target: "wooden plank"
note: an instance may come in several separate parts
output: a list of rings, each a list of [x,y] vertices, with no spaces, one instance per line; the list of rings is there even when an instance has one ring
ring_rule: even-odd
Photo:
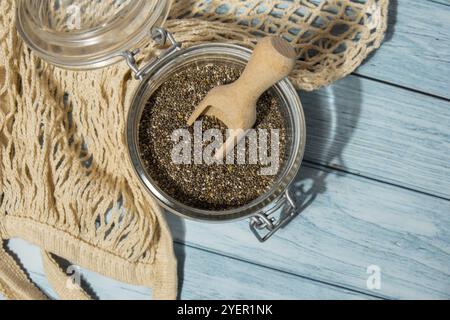
[[[296,198],[302,202],[301,189],[308,191],[313,203],[299,217],[267,243],[259,244],[248,229],[248,222],[219,225],[209,225],[189,221],[185,222],[172,215],[168,218],[175,237],[178,241],[269,267],[336,285],[389,298],[407,299],[450,298],[450,205],[449,201],[354,176],[304,167],[295,185]],[[381,289],[373,291],[367,288],[367,268],[373,265],[379,266],[381,270]]]
[[[306,299],[373,299],[373,297],[316,282],[296,276],[254,265],[245,262],[177,244],[176,251],[180,266],[182,285],[181,299]],[[92,286],[99,298],[109,300],[115,299],[134,300],[149,300],[151,296],[151,289],[133,286],[118,282],[89,271],[81,270],[82,274]],[[31,278],[42,288],[55,299],[56,295],[45,278],[43,271],[39,249],[21,240],[13,239],[10,243],[10,248],[20,257],[21,261],[30,273]]]
[[[330,87],[312,93],[300,92],[305,111],[307,126],[307,143],[306,160],[407,187],[450,199],[450,115],[450,102],[351,75]]]
[[[412,0],[404,1],[391,1],[389,17],[389,27],[386,40],[381,48],[367,61],[358,69],[356,73],[402,86],[450,99],[450,33],[450,5],[448,1],[420,0]]]

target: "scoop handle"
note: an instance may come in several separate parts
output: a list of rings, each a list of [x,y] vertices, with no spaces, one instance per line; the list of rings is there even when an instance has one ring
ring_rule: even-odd
[[[287,41],[277,35],[276,37],[266,37],[259,41],[255,48],[250,60],[236,85],[240,87],[240,93],[246,96],[251,100],[256,102],[263,93],[271,87],[289,75],[295,67],[297,55],[295,49]]]

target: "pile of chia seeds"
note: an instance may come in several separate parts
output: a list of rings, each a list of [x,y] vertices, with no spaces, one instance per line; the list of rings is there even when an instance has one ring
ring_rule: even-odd
[[[244,69],[236,65],[221,63],[204,63],[178,71],[160,86],[150,98],[143,112],[139,127],[139,151],[147,172],[154,182],[168,195],[186,205],[200,209],[215,211],[221,211],[237,208],[250,203],[268,191],[278,175],[259,175],[262,164],[248,164],[242,165],[232,164],[175,164],[172,160],[171,154],[174,147],[171,134],[177,129],[188,129],[192,134],[193,128],[187,126],[187,121],[194,110],[211,89],[217,86],[231,83],[238,79]],[[282,169],[286,151],[286,124],[280,109],[280,102],[276,96],[269,91],[264,94],[260,99],[257,106],[258,116],[255,129],[278,129],[280,133],[280,167]],[[202,117],[204,131],[213,128],[225,131],[226,127],[218,120],[208,117]]]

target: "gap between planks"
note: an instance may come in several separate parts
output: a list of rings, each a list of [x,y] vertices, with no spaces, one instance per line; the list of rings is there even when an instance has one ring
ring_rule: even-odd
[[[226,257],[219,254],[180,244],[175,244],[175,251],[178,256],[183,255],[182,264],[187,266],[180,271],[180,293],[182,299],[247,299],[251,298],[266,299],[291,299],[300,298],[309,299],[313,298],[336,299],[377,299],[379,298],[345,289],[314,282],[294,275],[284,273],[277,270],[272,270],[243,261]],[[89,271],[81,269],[83,280],[87,281],[96,295],[104,299],[151,299],[151,289],[121,283]],[[52,298],[58,297],[46,279],[42,266],[39,249],[23,240],[13,239],[9,246],[19,257],[33,280]],[[276,286],[279,290],[270,290]]]
[[[371,77],[363,74],[359,74],[358,72],[355,72],[350,75],[364,79],[369,80],[383,84],[398,88],[404,90],[419,94],[433,98],[441,100],[448,102],[450,102],[450,98],[438,95],[432,93],[409,87],[398,84],[384,80]]]
[[[379,183],[384,184],[398,188],[408,191],[424,195],[447,201],[450,201],[450,198],[441,196],[423,191],[415,189],[399,184],[375,178],[355,172],[352,172],[351,169],[347,170],[341,168],[337,168],[330,165],[324,165],[320,163],[308,160],[303,160],[303,166],[310,168],[321,170],[324,169],[336,172],[336,173],[340,172],[347,175],[352,176],[358,177]]]

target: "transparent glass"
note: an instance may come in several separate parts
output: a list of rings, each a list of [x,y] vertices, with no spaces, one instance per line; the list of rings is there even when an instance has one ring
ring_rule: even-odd
[[[151,29],[162,24],[166,18],[172,1],[164,0],[26,0],[17,0],[17,28],[23,39],[33,51],[47,61],[58,66],[73,69],[92,69],[102,67],[114,63],[120,59],[120,53],[137,47],[148,38]]]
[[[186,205],[167,195],[154,181],[146,171],[139,153],[138,129],[143,111],[148,100],[161,84],[179,70],[193,67],[197,64],[212,63],[217,62],[235,64],[245,66],[250,59],[251,51],[239,46],[228,44],[205,44],[176,52],[160,60],[141,83],[133,99],[128,116],[126,137],[129,150],[130,160],[139,178],[149,191],[154,195],[161,205],[173,213],[192,219],[213,222],[221,222],[247,218],[263,211],[268,210],[285,195],[286,191],[297,174],[301,164],[305,148],[306,136],[305,118],[300,100],[296,91],[290,81],[286,79],[280,82],[271,89],[278,97],[282,103],[282,111],[286,119],[287,135],[287,153],[284,166],[280,171],[275,182],[269,191],[252,202],[242,207],[225,211],[210,211],[197,209]]]

